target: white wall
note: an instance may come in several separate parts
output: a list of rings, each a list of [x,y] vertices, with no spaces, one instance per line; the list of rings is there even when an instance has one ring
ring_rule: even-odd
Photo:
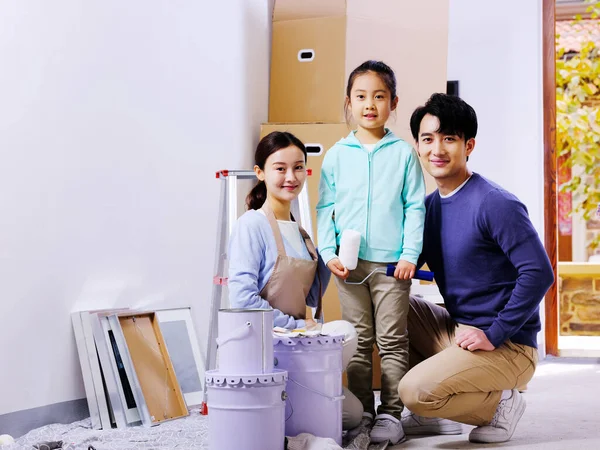
[[[192,304],[198,313],[202,339],[206,332],[206,312],[210,298],[219,183],[213,173],[221,168],[249,168],[261,123],[267,119],[269,31],[268,3],[264,0],[204,1],[114,0],[97,1],[57,0],[52,2],[9,0],[0,3],[0,294],[0,414],[84,397],[69,313],[78,308],[143,305],[156,306]]]
[[[90,2],[59,0],[53,2],[8,0],[0,3],[0,298],[0,414],[84,397],[69,315],[73,309],[117,305],[156,306],[190,304],[196,307],[203,341],[207,326],[205,314],[210,298],[219,182],[213,176],[219,168],[249,168],[260,122],[267,119],[270,0],[176,1],[143,0]],[[450,0],[448,79],[459,79],[462,97],[476,109],[480,120],[477,148],[470,161],[470,167],[506,187],[524,201],[540,234],[543,229],[543,184],[541,82],[541,1],[508,0],[491,6],[478,0]]]
[[[459,80],[460,96],[474,107],[478,116],[479,128],[475,151],[470,158],[469,165],[471,169],[493,180],[519,197],[527,206],[533,223],[539,233],[543,236],[543,140],[541,0],[507,0],[491,4],[477,0],[450,0],[449,31],[448,80]]]
[[[460,96],[474,108],[478,116],[479,128],[475,150],[469,161],[470,168],[496,182],[514,194],[527,206],[532,222],[543,241],[544,228],[543,123],[542,96],[542,0],[508,0],[493,3],[477,0],[450,0],[449,31],[448,80],[459,80]],[[543,339],[543,333],[539,333],[538,340]]]

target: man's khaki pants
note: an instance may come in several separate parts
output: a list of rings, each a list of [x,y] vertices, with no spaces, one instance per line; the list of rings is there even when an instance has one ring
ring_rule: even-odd
[[[372,386],[372,353],[376,341],[381,358],[381,404],[376,413],[381,414],[389,414],[400,419],[403,406],[397,394],[398,384],[408,370],[409,364],[407,326],[410,280],[398,280],[385,274],[386,264],[359,260],[357,268],[352,271],[348,281],[361,281],[374,269],[383,269],[384,273],[379,272],[371,276],[363,285],[350,285],[336,278],[342,313],[342,319],[352,323],[358,334],[358,342],[357,349],[347,368],[348,388],[361,402],[365,412],[374,414],[374,396]]]
[[[410,369],[398,385],[398,393],[407,408],[416,414],[426,417],[437,417],[477,426],[487,425],[493,417],[501,397],[502,391],[525,386],[533,376],[538,358],[536,349],[525,345],[516,344],[509,341],[490,352],[481,350],[471,352],[460,347],[454,342],[455,331],[467,326],[456,324],[445,309],[418,297],[411,296],[408,318],[408,327],[410,346]]]

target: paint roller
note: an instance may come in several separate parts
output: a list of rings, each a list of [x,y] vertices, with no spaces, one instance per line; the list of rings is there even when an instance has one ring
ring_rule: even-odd
[[[357,266],[361,237],[360,233],[354,230],[347,229],[343,231],[340,242],[339,257],[341,263],[349,270],[354,270]],[[384,273],[388,276],[393,276],[396,268],[396,264],[388,264],[386,268],[378,268],[374,270],[361,281],[359,282],[349,282],[345,280],[347,284],[357,285],[363,283],[376,272],[380,272]],[[417,270],[413,278],[426,281],[433,281],[434,273],[429,271]]]
[[[0,447],[4,445],[8,445],[13,443],[15,442],[13,437],[7,434],[2,434],[4,435],[0,435]]]

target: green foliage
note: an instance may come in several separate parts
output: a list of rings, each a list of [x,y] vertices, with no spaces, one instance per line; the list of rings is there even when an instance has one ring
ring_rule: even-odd
[[[582,174],[574,176],[560,187],[561,192],[573,192],[573,212],[581,215],[586,221],[594,216],[600,203],[600,51],[590,36],[581,45],[581,51],[577,54],[565,54],[562,50],[557,53],[556,69],[557,103],[557,127],[556,134],[558,154],[567,158],[565,163],[570,167],[578,167]],[[587,11],[594,20],[600,15],[600,2],[592,2]],[[600,246],[600,236],[588,244],[593,249]],[[575,22],[582,20],[576,17]]]

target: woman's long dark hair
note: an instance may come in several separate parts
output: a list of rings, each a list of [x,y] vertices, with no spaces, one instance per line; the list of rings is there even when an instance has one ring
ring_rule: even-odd
[[[262,138],[257,147],[255,154],[255,165],[264,170],[266,161],[270,155],[282,149],[292,146],[299,148],[303,153],[306,162],[307,152],[305,146],[299,139],[289,132],[274,131]],[[246,204],[247,208],[257,210],[261,208],[266,200],[267,196],[267,190],[264,181],[259,181],[246,197]]]

